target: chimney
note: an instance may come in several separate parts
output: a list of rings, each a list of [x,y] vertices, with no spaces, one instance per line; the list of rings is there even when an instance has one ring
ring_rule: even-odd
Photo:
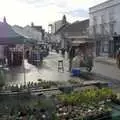
[[[3,22],[6,23],[8,23],[6,21],[6,17],[4,16]]]
[[[66,24],[67,20],[66,19],[66,15],[64,15],[62,21],[63,24]]]
[[[33,21],[31,24],[31,27],[35,26],[34,25]]]

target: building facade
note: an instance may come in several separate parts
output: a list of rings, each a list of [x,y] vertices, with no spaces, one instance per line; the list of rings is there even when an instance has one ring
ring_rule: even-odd
[[[44,40],[45,34],[45,30],[41,27],[43,26],[38,26],[34,25],[34,22],[33,24],[32,22],[31,27],[35,32],[40,33],[41,33],[42,37],[42,42]]]
[[[51,36],[51,42],[56,43],[60,43],[62,39],[61,34],[56,34],[56,32],[60,30],[62,28],[67,24],[68,24],[65,14],[62,19],[58,21],[57,21],[50,25],[51,29],[50,31],[52,32],[50,32]],[[62,46],[63,46],[63,45],[62,44]]]
[[[103,3],[102,3],[90,8],[89,10],[90,20],[90,25],[89,32],[90,36],[92,36],[96,41],[96,55],[99,56],[108,56],[113,57],[115,53],[114,52],[114,41],[113,36],[115,35],[113,34],[118,35],[120,34],[120,13],[119,15],[120,7],[120,1],[118,0],[110,0],[108,1],[107,1]]]
[[[64,26],[56,32],[56,36],[57,35],[61,36],[61,47],[67,49],[73,44],[77,44],[77,45],[82,41],[90,40],[89,33],[89,19],[88,19],[81,21],[77,21],[71,24],[68,24]]]
[[[16,25],[14,26],[13,27],[14,31],[23,36],[27,38],[29,38],[35,40],[39,42],[39,41],[43,41],[43,39],[42,32],[38,30],[37,30],[31,26],[28,25],[24,27],[21,27]]]
[[[52,24],[51,27],[51,33],[53,33],[53,34],[57,31],[67,22],[65,14],[62,19],[62,20],[57,21]]]

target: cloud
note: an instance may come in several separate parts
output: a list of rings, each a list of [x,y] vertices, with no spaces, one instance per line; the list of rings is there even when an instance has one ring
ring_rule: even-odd
[[[55,3],[55,1],[53,0],[17,0],[21,3],[22,3],[26,4],[30,6],[39,7],[47,7],[48,6],[56,4]]]
[[[80,9],[75,10],[66,12],[62,12],[63,14],[67,14],[71,15],[75,17],[88,17],[88,11],[86,10]]]
[[[44,0],[18,0],[19,2],[23,2],[29,4],[34,4],[42,2]]]
[[[93,5],[94,5],[106,0],[69,0],[1,0],[0,3],[0,18],[4,16],[6,16],[8,23],[12,25],[17,24],[23,26],[24,26],[31,23],[32,21],[37,25],[44,25],[42,26],[46,29],[48,29],[48,24],[58,20],[61,20],[64,13],[65,14],[67,15],[67,20],[71,22],[73,22],[77,20],[82,20],[86,18],[88,18],[88,8]]]

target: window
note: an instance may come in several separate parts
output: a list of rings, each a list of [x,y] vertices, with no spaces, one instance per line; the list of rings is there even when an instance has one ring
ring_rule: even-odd
[[[94,25],[93,28],[93,34],[96,35],[96,25]]]
[[[107,53],[108,51],[108,41],[104,41],[104,47],[103,52]]]
[[[112,8],[110,8],[109,13],[109,20],[110,22],[114,21],[114,9]]]
[[[100,32],[102,36],[104,33],[104,25],[102,23],[100,26]]]
[[[105,22],[105,16],[103,14],[101,17],[101,24],[104,24]]]
[[[114,32],[114,23],[110,23],[110,34],[113,34]]]
[[[101,17],[101,22],[100,29],[101,35],[104,35],[105,33],[105,16],[103,14]]]
[[[95,15],[93,18],[93,24],[96,25],[97,25],[97,19]]]

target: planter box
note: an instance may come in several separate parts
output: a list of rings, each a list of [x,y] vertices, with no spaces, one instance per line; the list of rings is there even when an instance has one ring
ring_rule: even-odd
[[[120,105],[120,100],[116,99],[112,99],[112,102],[116,104]]]
[[[91,116],[83,118],[83,120],[112,120],[112,113],[111,112],[107,112],[96,116]]]
[[[69,93],[73,91],[73,87],[71,86],[62,86],[58,88],[59,90],[65,93]]]

